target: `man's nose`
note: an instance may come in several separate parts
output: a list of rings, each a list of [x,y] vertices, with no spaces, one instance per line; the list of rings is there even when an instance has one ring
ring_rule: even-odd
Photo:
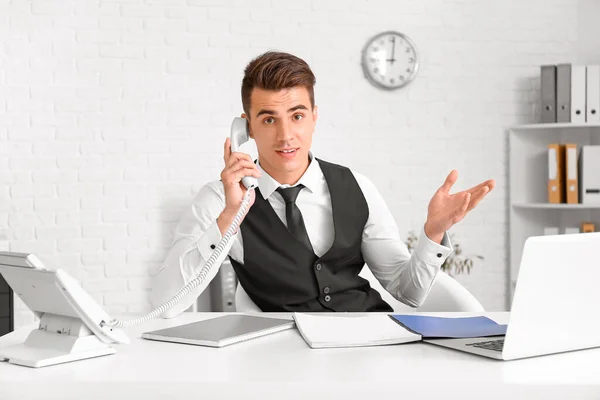
[[[292,132],[292,127],[288,120],[280,120],[280,123],[278,124],[277,131],[277,139],[280,141],[286,141],[290,139],[293,135]]]

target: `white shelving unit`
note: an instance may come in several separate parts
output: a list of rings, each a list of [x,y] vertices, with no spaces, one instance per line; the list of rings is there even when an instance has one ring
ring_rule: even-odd
[[[600,145],[600,124],[585,124],[555,123],[553,124],[537,124],[513,126],[509,130],[509,262],[509,293],[507,307],[511,304],[524,244],[527,237],[543,235],[544,227],[559,227],[561,234],[568,227],[580,227],[582,222],[586,221],[595,223],[597,231],[600,226],[600,204],[548,204],[547,188],[548,182],[548,143],[577,143],[579,153],[581,145]],[[565,270],[570,266],[565,265]]]

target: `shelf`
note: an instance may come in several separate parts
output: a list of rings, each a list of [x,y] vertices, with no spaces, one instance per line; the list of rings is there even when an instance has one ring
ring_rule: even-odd
[[[508,138],[508,168],[509,206],[508,261],[507,266],[509,270],[508,288],[509,292],[507,307],[510,308],[512,295],[514,294],[514,283],[518,276],[524,244],[529,237],[543,235],[546,228],[558,228],[560,233],[569,228],[579,228],[582,222],[590,222],[600,226],[600,204],[565,204],[548,203],[548,143],[573,143],[579,147],[588,145],[595,146],[600,145],[600,123],[537,123],[508,126],[506,130]]]
[[[540,123],[538,124],[533,124],[517,125],[509,127],[512,130],[530,130],[553,129],[560,129],[583,128],[600,128],[600,124],[594,123]]]
[[[514,208],[527,209],[580,209],[578,210],[587,209],[600,209],[600,204],[569,204],[539,203],[515,203],[511,206]]]

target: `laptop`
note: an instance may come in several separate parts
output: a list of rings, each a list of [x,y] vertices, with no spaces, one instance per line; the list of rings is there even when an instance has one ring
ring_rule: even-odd
[[[529,237],[525,243],[507,329],[505,336],[463,339],[428,339],[423,342],[500,360],[512,360],[578,350],[600,347],[600,317],[597,316],[600,302],[600,232]]]
[[[222,347],[282,331],[295,327],[294,319],[269,317],[254,315],[230,314],[196,322],[164,329],[143,333],[141,338],[152,340],[213,347]]]

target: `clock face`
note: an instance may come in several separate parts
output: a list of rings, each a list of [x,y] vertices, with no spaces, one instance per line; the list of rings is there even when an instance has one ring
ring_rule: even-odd
[[[416,47],[412,41],[406,36],[398,32],[388,31],[377,35],[368,41],[363,49],[362,56],[362,65],[366,78],[374,85],[382,89],[391,90],[397,89],[406,85],[416,76],[418,69],[418,55]]]

